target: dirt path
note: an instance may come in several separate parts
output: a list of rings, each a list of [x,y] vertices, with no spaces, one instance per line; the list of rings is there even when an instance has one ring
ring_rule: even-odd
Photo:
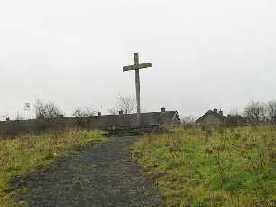
[[[59,161],[49,169],[39,172],[25,180],[24,185],[30,190],[19,200],[24,200],[29,206],[36,207],[113,207],[144,207],[161,206],[161,201],[158,191],[152,187],[151,183],[145,179],[142,175],[141,169],[133,162],[130,159],[128,148],[137,138],[131,137],[123,137],[117,138],[113,137],[110,142],[90,147],[84,151],[72,155],[63,160]]]

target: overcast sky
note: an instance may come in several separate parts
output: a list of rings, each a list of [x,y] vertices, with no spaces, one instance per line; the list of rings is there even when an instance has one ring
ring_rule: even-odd
[[[243,108],[251,100],[267,101],[276,98],[276,0],[130,0],[20,0],[0,0],[0,115],[22,113],[24,102],[33,102],[36,98],[57,103],[69,116],[76,106],[90,106],[102,111],[112,107],[117,95],[135,95],[134,80],[134,72],[122,73],[122,66],[134,63],[132,52],[140,52],[141,61],[154,63],[152,68],[141,71],[141,86],[142,108],[146,111],[158,111],[161,106],[178,111],[182,116],[193,115],[198,116],[210,108],[223,108],[226,112]]]

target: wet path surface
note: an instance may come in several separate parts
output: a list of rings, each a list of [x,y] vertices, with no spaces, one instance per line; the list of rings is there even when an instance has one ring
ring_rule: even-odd
[[[36,173],[25,180],[24,185],[29,191],[19,200],[24,200],[28,206],[37,207],[127,207],[146,207],[161,206],[161,200],[158,191],[151,186],[153,185],[142,176],[142,171],[135,162],[131,161],[128,148],[138,137],[122,137],[118,138],[114,137],[109,142],[89,147],[83,151],[71,155],[63,160],[58,161],[51,168]]]

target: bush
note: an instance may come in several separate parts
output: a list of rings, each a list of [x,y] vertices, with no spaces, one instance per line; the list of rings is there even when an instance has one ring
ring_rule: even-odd
[[[90,117],[94,117],[96,113],[95,110],[94,110],[87,108],[77,108],[73,113],[73,115],[76,119],[76,125],[79,127],[85,128],[88,124],[89,123],[89,119],[88,118]]]
[[[44,103],[38,99],[36,102],[35,107],[35,114],[37,119],[52,119],[57,118],[64,117],[64,116],[63,112],[59,109],[59,107],[55,105],[56,104],[50,102],[48,103]]]

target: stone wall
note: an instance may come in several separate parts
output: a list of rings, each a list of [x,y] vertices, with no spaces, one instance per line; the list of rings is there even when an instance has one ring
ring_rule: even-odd
[[[14,121],[10,121],[0,122],[0,136],[13,136],[18,134],[31,133],[38,133],[50,130],[63,130],[61,129],[80,127],[90,129],[99,129],[106,130],[122,128],[130,128],[147,127],[158,126],[175,123],[179,121],[177,112],[157,112],[145,113],[141,114],[141,125],[139,125],[137,114],[108,115],[104,116],[99,116],[84,118],[78,118],[66,117],[54,119],[47,120],[39,119],[30,120]]]

